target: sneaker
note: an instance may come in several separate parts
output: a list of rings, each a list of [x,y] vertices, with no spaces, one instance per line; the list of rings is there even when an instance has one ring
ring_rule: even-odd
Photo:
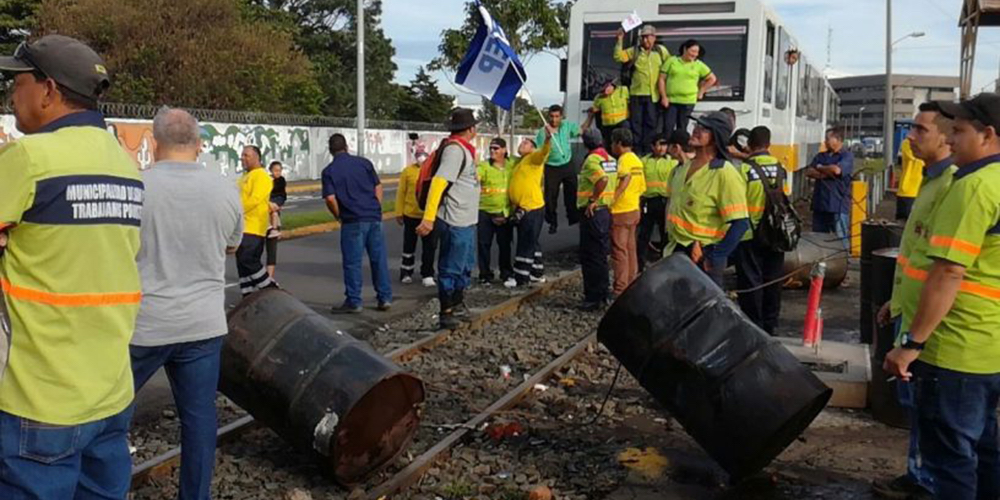
[[[536,277],[532,275],[531,277],[530,275],[530,282],[532,283],[539,284],[543,284],[547,282],[547,280],[544,276],[540,277]]]
[[[581,311],[587,312],[591,312],[598,311],[606,303],[603,300],[599,301],[583,301],[579,307]]]
[[[330,314],[358,314],[364,311],[362,305],[355,305],[353,306],[345,303],[340,306],[336,306],[330,309]]]
[[[482,277],[478,280],[480,285],[491,285],[494,281],[495,280],[491,277]]]
[[[422,281],[422,285],[425,287],[429,288],[438,286],[437,285],[435,279],[432,277],[425,277]]]
[[[390,302],[379,302],[377,306],[377,310],[382,311],[387,311],[391,309],[392,303]]]
[[[512,289],[517,287],[518,286],[517,282],[515,278],[511,277],[504,281],[503,285],[505,288]]]
[[[557,233],[557,226],[555,225],[549,225],[548,232],[548,234],[552,235]]]
[[[876,495],[882,498],[904,500],[914,500],[931,499],[932,495],[927,490],[921,487],[908,473],[890,480],[875,480],[872,484],[872,488]]]
[[[453,313],[440,313],[439,325],[440,329],[445,330],[453,330],[457,328],[461,325],[461,321],[455,317]]]
[[[413,283],[413,278],[410,276],[404,276],[401,278],[401,282],[404,284],[409,284]]]

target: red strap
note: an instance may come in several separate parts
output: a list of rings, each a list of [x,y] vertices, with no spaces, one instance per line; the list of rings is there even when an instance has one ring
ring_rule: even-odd
[[[598,155],[599,156],[604,160],[606,161],[610,159],[610,155],[607,152],[603,147],[600,147],[592,151],[592,154]]]
[[[456,135],[449,136],[449,140],[453,140],[457,142],[466,148],[471,154],[474,160],[477,158],[476,152],[476,148],[470,143],[464,139]]]

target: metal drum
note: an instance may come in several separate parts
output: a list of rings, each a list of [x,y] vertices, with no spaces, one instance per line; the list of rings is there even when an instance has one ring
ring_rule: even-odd
[[[899,222],[880,220],[871,220],[863,223],[861,230],[861,256],[860,260],[861,274],[861,304],[860,321],[861,343],[871,344],[875,327],[874,317],[882,304],[873,302],[872,293],[872,255],[875,251],[887,248],[899,247],[903,228]]]
[[[286,292],[278,290],[266,290],[253,294],[229,314],[229,333],[223,346],[220,391],[301,451],[315,455],[324,471],[344,486],[357,484],[392,461],[408,446],[418,426],[418,407],[425,398],[423,383],[348,334],[347,329],[318,314]]]
[[[893,324],[882,326],[874,324],[875,334],[871,355],[872,377],[869,387],[869,398],[873,417],[880,422],[897,427],[908,427],[910,423],[907,413],[900,405],[896,389],[898,382],[887,380],[889,376],[881,369],[886,355],[892,348],[895,340],[895,328]],[[876,315],[878,307],[891,299],[897,258],[899,254],[899,248],[887,248],[872,252],[872,270],[870,276],[871,294]]]
[[[736,481],[750,475],[766,466],[805,430],[830,400],[832,391],[778,342],[751,323],[712,281],[685,256],[674,254],[651,267],[635,281],[609,310],[600,324],[598,338],[647,391],[651,393],[722,468]]]
[[[785,253],[783,272],[786,275],[792,274],[786,285],[789,288],[801,288],[808,287],[811,280],[810,274],[814,264],[825,259],[827,266],[824,281],[824,289],[833,289],[839,287],[847,276],[848,266],[848,257],[846,250],[835,235],[824,233],[817,233],[810,232],[803,233],[795,250]]]

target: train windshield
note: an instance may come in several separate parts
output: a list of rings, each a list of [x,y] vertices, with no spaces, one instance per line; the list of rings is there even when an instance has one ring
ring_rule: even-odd
[[[701,44],[704,54],[702,60],[708,65],[719,80],[717,85],[706,97],[705,101],[743,101],[745,93],[748,37],[748,22],[744,20],[726,21],[651,22],[658,30],[658,42],[676,55],[681,44],[687,40],[694,39]],[[621,79],[625,70],[612,58],[619,23],[591,23],[584,26],[583,66],[581,88],[581,100],[590,101],[598,94],[600,83],[610,77]],[[626,43],[635,43],[637,30],[626,37]]]

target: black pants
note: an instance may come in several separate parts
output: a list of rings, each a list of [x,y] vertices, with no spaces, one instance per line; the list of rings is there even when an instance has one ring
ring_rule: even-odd
[[[651,153],[652,138],[656,135],[659,122],[660,110],[660,105],[652,100],[651,96],[632,96],[629,101],[630,124],[633,134],[635,148],[640,156]],[[611,150],[610,149],[610,144],[605,145]]]
[[[713,267],[710,271],[704,271],[704,260],[701,262],[696,264],[720,289],[723,288],[723,281],[725,268],[722,266]],[[691,258],[694,246],[695,245],[685,246],[677,245],[675,248],[673,253],[682,253]],[[702,251],[703,255],[707,255],[714,249],[714,245],[710,245],[708,246],[703,246]]]
[[[268,237],[265,242],[266,256],[266,266],[276,266],[277,260],[278,237]]]
[[[608,257],[610,249],[610,232],[611,218],[609,210],[605,208],[595,212],[593,217],[582,216],[580,224],[579,255],[582,270],[584,286],[584,302],[599,302],[607,299],[609,292],[609,270]]]
[[[736,264],[738,290],[746,290],[759,287],[763,284],[771,282],[781,277],[783,271],[784,253],[771,250],[751,240],[741,242],[734,255]],[[781,308],[782,283],[778,282],[758,290],[738,294],[738,302],[743,312],[756,324],[767,333],[773,335],[777,327]]]
[[[675,104],[671,103],[669,107],[663,112],[664,121],[662,129],[664,134],[668,136],[675,130],[682,130],[687,131],[687,129],[694,106],[694,105]]]
[[[667,205],[667,198],[658,196],[650,198],[642,198],[641,215],[640,223],[637,235],[637,247],[639,271],[643,270],[651,250],[651,239],[654,228],[658,228],[659,244],[655,250],[662,252],[662,247],[667,242],[666,226],[665,222]]]
[[[609,126],[599,126],[599,129],[602,135],[603,144],[607,151],[611,152],[612,136],[614,130],[621,128],[630,128],[630,124],[627,119],[618,124]]]
[[[908,219],[914,203],[915,198],[909,197],[897,197],[896,206],[895,218],[900,221],[904,221]]]
[[[494,216],[480,210],[477,231],[479,278],[492,280],[494,276],[491,266],[492,244],[495,237],[499,250],[499,259],[498,264],[500,275],[500,279],[504,281],[513,275],[512,260],[513,224],[507,221],[498,226],[494,221]]]
[[[543,223],[543,209],[537,209],[526,213],[516,227],[517,236],[515,262],[513,267],[515,279],[519,285],[528,283],[531,277],[540,278],[544,275],[544,267],[542,263],[542,255],[540,241],[540,236]]]
[[[236,262],[241,292],[245,296],[262,289],[274,286],[274,282],[270,277],[261,261],[265,246],[265,237],[244,233],[240,244],[236,251]]]
[[[575,225],[578,220],[578,212],[576,208],[576,200],[578,181],[576,169],[570,164],[556,167],[546,164],[544,175],[544,196],[545,200],[544,215],[545,222],[554,227],[558,227],[558,217],[557,210],[560,188],[563,192],[564,201],[569,225]]]
[[[402,261],[400,268],[402,277],[412,276],[415,268],[415,255],[418,237],[415,229],[421,224],[421,219],[404,216],[404,231]],[[432,231],[429,235],[420,238],[422,243],[421,260],[421,274],[422,278],[435,277],[434,262],[437,246],[437,238],[436,231]]]

